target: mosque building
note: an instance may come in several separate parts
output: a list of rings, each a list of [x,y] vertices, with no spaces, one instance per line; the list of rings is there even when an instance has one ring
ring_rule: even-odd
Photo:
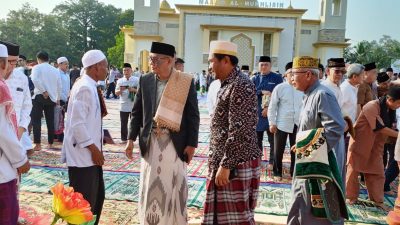
[[[283,71],[287,62],[292,61],[293,56],[306,55],[320,58],[322,64],[326,64],[327,59],[333,57],[342,57],[344,48],[350,45],[345,37],[347,0],[320,0],[320,15],[318,20],[302,19],[306,9],[295,9],[290,5],[283,9],[283,2],[278,2],[250,0],[199,0],[199,5],[176,4],[173,9],[166,0],[134,0],[134,17],[133,26],[125,26],[120,29],[124,32],[125,42],[124,60],[144,71],[149,71],[149,62],[148,57],[152,41],[166,42],[175,46],[177,57],[185,59],[185,71],[192,72],[199,72],[208,67],[209,42],[213,40],[227,40],[238,44],[238,56],[240,65],[249,65],[251,71],[257,70],[259,56],[267,55],[271,57],[273,71]]]

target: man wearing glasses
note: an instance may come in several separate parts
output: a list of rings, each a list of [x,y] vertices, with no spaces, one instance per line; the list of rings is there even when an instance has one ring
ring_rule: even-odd
[[[0,41],[0,43],[7,46],[9,56],[8,57],[8,61],[9,65],[4,78],[7,85],[9,87],[17,117],[18,127],[18,137],[20,141],[24,151],[30,155],[33,153],[33,149],[32,142],[29,136],[28,131],[28,127],[31,120],[30,115],[32,108],[32,103],[27,76],[17,69],[15,69],[17,64],[19,53],[19,46],[13,43]]]
[[[294,58],[292,70],[293,75],[292,80],[296,89],[300,91],[304,92],[303,107],[300,114],[299,132],[306,131],[317,128],[324,128],[328,152],[330,152],[336,144],[343,136],[345,125],[340,108],[334,95],[326,86],[320,84],[319,80],[318,59],[306,56]],[[325,204],[320,195],[312,195],[310,190],[311,181],[308,179],[297,178],[298,156],[296,156],[296,166],[292,186],[292,200],[287,222],[288,225],[307,224],[311,224],[328,225],[333,224],[331,216],[334,212],[336,216],[335,223],[344,224],[343,218],[347,218],[348,216],[343,193],[342,183],[340,179],[340,174],[338,174],[338,184],[332,192],[333,200]],[[337,204],[333,212],[327,205],[333,202]]]
[[[344,101],[342,92],[340,88],[341,82],[346,71],[344,58],[331,58],[327,60],[327,65],[326,74],[328,75],[326,80],[325,80],[320,84],[324,85],[333,92],[341,110],[343,116],[350,119],[344,121],[349,121],[349,124],[346,124],[345,131],[347,131],[349,127],[353,127],[351,120],[349,116],[343,109]],[[345,151],[344,135],[339,141],[334,148],[335,153],[337,158],[338,165],[343,177],[345,177],[346,153],[345,155],[346,149]]]
[[[162,225],[177,224],[187,224],[187,213],[186,204],[188,195],[187,178],[187,164],[192,160],[198,141],[199,123],[200,119],[196,91],[192,76],[174,69],[175,61],[175,46],[153,41],[150,52],[150,63],[152,72],[140,77],[139,84],[132,111],[126,154],[129,159],[133,158],[133,142],[138,138],[142,158],[140,175],[139,204],[139,220],[141,225],[158,224]]]

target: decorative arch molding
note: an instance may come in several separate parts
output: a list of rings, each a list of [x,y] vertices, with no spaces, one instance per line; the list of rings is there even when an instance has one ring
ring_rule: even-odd
[[[236,35],[231,38],[231,42],[237,44],[238,48],[238,54],[239,64],[242,65],[249,65],[251,71],[253,71],[254,64],[255,46],[252,45],[252,39],[244,33],[239,33],[241,34]]]

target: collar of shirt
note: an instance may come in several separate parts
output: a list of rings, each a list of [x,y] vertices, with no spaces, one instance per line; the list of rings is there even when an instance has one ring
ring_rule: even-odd
[[[304,92],[305,95],[308,95],[317,88],[320,84],[319,80],[316,80],[314,84],[306,90]]]
[[[227,77],[227,79],[226,79],[221,83],[221,87],[222,87],[228,84],[233,82],[238,75],[240,71],[238,67],[235,67],[229,74]]]
[[[82,78],[82,79],[86,79],[90,84],[96,87],[97,86],[97,82],[90,77],[90,76],[85,73]]]

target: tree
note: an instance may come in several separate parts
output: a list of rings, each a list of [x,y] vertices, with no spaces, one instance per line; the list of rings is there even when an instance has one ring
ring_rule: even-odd
[[[125,40],[124,37],[124,33],[120,31],[115,37],[115,46],[108,49],[107,53],[108,53],[109,64],[117,66],[119,68],[121,68],[123,66],[124,60],[124,44]]]
[[[118,33],[119,28],[116,23],[122,9],[118,9],[111,5],[105,5],[104,3],[100,3],[96,0],[69,0],[61,4],[57,5],[53,11],[54,14],[60,15],[68,32],[70,44],[72,48],[73,54],[80,56],[89,49],[99,49],[105,52],[114,42],[114,36]]]
[[[376,63],[378,68],[385,68],[390,67],[391,63],[395,60],[400,58],[400,42],[391,38],[390,36],[385,35],[378,41],[373,41],[369,42],[367,41],[362,41],[355,45],[356,46],[346,48],[344,52],[344,56],[346,60],[350,63],[359,63],[364,64],[372,62]]]

